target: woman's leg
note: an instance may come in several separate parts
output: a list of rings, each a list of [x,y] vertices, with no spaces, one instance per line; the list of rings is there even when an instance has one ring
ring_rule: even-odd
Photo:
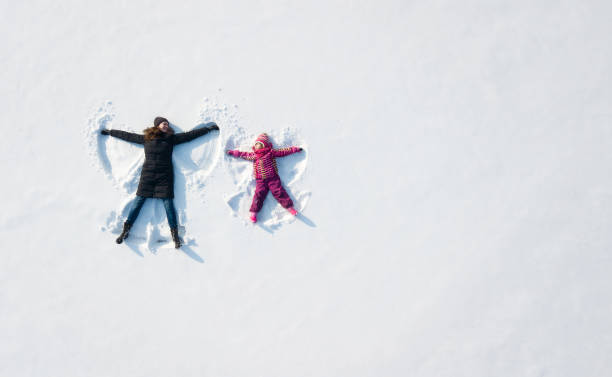
[[[181,242],[178,233],[178,226],[176,212],[173,202],[173,198],[165,198],[161,200],[163,200],[164,208],[165,208],[169,226],[170,226],[171,234],[176,249],[181,248]]]
[[[176,229],[178,226],[176,212],[173,202],[173,198],[164,198],[163,201],[168,221],[168,223],[171,229]]]
[[[146,199],[145,197],[137,196],[136,197],[136,198],[134,202],[133,201],[133,206],[130,212],[126,221],[129,225],[132,225],[136,219]]]
[[[121,244],[123,240],[128,238],[131,227],[138,215],[146,198],[141,196],[137,196],[133,202],[132,207],[124,224],[123,225],[123,229],[121,233],[117,239],[116,238],[116,243]]]

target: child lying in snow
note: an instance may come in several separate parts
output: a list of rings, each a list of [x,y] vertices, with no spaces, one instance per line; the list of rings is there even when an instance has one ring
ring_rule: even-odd
[[[275,158],[285,156],[302,151],[302,148],[296,146],[279,149],[273,149],[271,143],[267,134],[264,133],[258,136],[253,147],[253,152],[246,152],[235,150],[228,150],[226,153],[232,156],[242,158],[253,162],[253,174],[256,180],[256,188],[252,204],[250,210],[251,214],[250,219],[254,224],[257,220],[256,215],[261,209],[267,194],[270,190],[277,201],[293,215],[297,215],[297,211],[293,207],[293,202],[283,187],[279,176]]]

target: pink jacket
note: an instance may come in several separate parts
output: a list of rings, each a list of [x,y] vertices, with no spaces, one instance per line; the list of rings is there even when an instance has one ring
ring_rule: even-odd
[[[253,162],[253,174],[256,179],[264,179],[272,177],[278,177],[278,170],[275,158],[278,157],[283,157],[300,151],[303,149],[293,146],[274,150],[267,134],[263,133],[256,138],[256,143],[261,142],[264,146],[264,148],[250,152],[246,152],[235,150],[230,150],[226,152],[232,156],[242,158]]]

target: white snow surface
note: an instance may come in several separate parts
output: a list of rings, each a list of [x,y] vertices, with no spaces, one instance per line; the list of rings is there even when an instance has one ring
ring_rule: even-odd
[[[0,214],[0,376],[178,376],[279,377],[296,376],[567,377],[612,375],[612,256],[612,107],[612,4],[602,1],[310,1],[224,1],[34,1],[0,4],[2,132],[0,140],[3,208]],[[222,130],[177,147],[174,153],[176,205],[186,246],[177,251],[168,245],[168,229],[161,202],[148,200],[128,242],[118,246],[113,240],[134,195],[143,156],[142,147],[97,134],[104,127],[141,132],[157,116],[166,116],[178,132],[216,121]],[[260,132],[269,132],[276,146],[300,145],[305,152],[278,159],[281,176],[301,213],[295,219],[269,196],[256,226],[246,221],[253,188],[250,163],[224,155],[227,148],[247,150]]]

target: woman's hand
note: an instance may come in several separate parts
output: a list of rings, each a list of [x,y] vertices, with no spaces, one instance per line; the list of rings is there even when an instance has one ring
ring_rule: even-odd
[[[208,127],[208,129],[212,131],[213,130],[219,130],[219,128],[217,124],[215,124]]]
[[[99,132],[103,135],[110,135],[110,130],[106,129],[103,129]]]

